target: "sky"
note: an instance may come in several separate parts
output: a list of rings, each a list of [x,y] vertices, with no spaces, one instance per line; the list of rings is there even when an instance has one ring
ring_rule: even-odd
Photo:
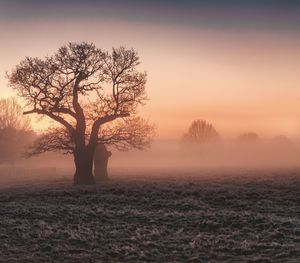
[[[247,1],[227,0],[193,1],[159,0],[97,1],[88,0],[82,1],[0,0],[0,82],[1,98],[14,95],[5,78],[5,72],[9,71],[25,57],[42,57],[53,54],[60,46],[70,42],[89,41],[104,49],[121,46],[137,49],[141,59],[140,69],[148,72],[147,90],[149,101],[141,111],[142,115],[156,124],[158,128],[157,134],[159,138],[180,138],[194,119],[205,119],[213,124],[224,137],[236,137],[239,133],[253,131],[264,137],[270,137],[281,134],[291,137],[300,137],[300,1],[292,0],[257,0]],[[33,124],[39,129],[45,124]]]

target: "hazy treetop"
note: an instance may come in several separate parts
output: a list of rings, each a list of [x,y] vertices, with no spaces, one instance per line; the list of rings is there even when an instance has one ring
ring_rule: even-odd
[[[207,142],[211,142],[216,140],[220,137],[218,132],[216,130],[213,125],[204,120],[197,120],[193,121],[188,130],[186,134],[184,134],[183,139],[184,142],[201,143]]]

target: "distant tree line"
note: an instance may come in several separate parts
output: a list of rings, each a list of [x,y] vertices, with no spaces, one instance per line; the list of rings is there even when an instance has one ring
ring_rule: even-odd
[[[185,144],[196,144],[211,143],[219,141],[221,137],[219,133],[213,125],[207,121],[202,119],[197,119],[199,120],[194,120],[189,127],[187,131],[183,136],[181,141]],[[260,140],[260,138],[258,134],[254,132],[244,132],[246,133],[242,133],[237,137],[237,141],[244,142],[255,142]],[[288,138],[287,137],[283,135],[278,135],[280,136],[275,136],[274,139],[277,142],[287,142]]]

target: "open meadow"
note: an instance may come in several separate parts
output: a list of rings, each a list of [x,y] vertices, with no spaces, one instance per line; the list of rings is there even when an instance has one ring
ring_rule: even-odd
[[[65,179],[34,183],[28,182],[23,184],[2,186],[0,193],[0,262],[157,262],[300,262],[300,171],[264,171],[238,171],[233,173],[207,172],[200,175],[195,172],[180,174],[153,176],[132,176],[131,179],[116,176],[108,182],[100,185],[70,187],[71,180]]]

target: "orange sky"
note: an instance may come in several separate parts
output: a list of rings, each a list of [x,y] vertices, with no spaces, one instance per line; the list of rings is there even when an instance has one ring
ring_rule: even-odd
[[[84,41],[93,42],[99,47],[108,49],[113,46],[123,45],[134,48],[139,52],[142,63],[140,68],[148,72],[147,90],[150,99],[147,106],[142,111],[145,117],[151,119],[158,127],[158,137],[163,138],[179,138],[193,119],[203,118],[212,122],[224,137],[233,137],[241,132],[256,131],[263,136],[270,137],[281,133],[296,138],[300,133],[300,35],[292,31],[285,31],[250,29],[206,27],[152,23],[146,21],[138,23],[128,20],[81,18],[69,18],[63,22],[52,19],[34,20],[17,20],[11,21],[0,20],[0,84],[2,97],[11,96],[12,92],[7,86],[5,71],[12,68],[26,56],[37,56],[42,57],[47,54],[51,54],[61,45],[71,41]]]

